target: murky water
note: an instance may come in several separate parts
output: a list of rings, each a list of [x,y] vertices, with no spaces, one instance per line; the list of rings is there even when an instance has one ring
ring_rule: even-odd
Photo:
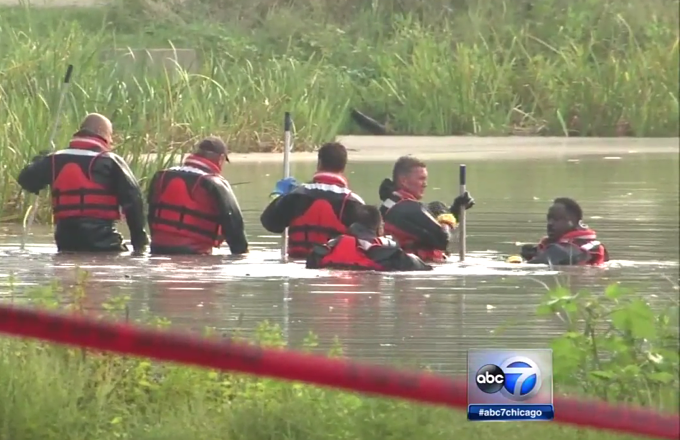
[[[618,280],[652,298],[677,297],[678,263],[678,204],[679,162],[677,154],[634,154],[613,158],[600,155],[520,161],[468,161],[468,186],[478,203],[468,216],[468,261],[463,265],[450,263],[426,274],[370,274],[305,270],[301,263],[278,263],[280,238],[264,232],[258,220],[270,190],[282,172],[280,163],[231,163],[224,173],[232,182],[252,181],[235,189],[245,215],[252,253],[243,260],[226,256],[163,258],[119,256],[77,256],[55,255],[50,228],[34,228],[30,250],[22,255],[18,250],[20,228],[4,226],[0,228],[0,295],[7,292],[11,273],[17,288],[47,283],[55,278],[67,284],[74,283],[76,265],[91,272],[87,290],[93,302],[98,303],[109,294],[130,293],[133,312],[146,309],[193,329],[208,326],[251,329],[264,319],[280,324],[290,342],[297,344],[312,330],[326,348],[337,335],[349,355],[377,362],[423,362],[442,372],[461,371],[466,358],[464,351],[472,347],[539,347],[562,327],[555,320],[534,318],[534,310],[545,289],[543,283],[551,286],[558,282],[596,289]],[[552,197],[570,196],[582,203],[588,223],[598,231],[614,260],[607,269],[573,269],[563,272],[505,264],[502,256],[517,252],[516,242],[534,242],[543,235],[545,214]],[[370,203],[378,203],[377,184],[391,172],[391,162],[350,163],[349,174],[353,189]],[[458,161],[431,162],[428,199],[452,200],[457,188]],[[304,180],[313,174],[313,163],[292,164],[293,174]]]

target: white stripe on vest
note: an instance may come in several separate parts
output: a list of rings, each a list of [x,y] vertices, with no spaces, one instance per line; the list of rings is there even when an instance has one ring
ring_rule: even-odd
[[[84,156],[88,156],[92,157],[99,156],[103,156],[108,154],[108,152],[97,152],[88,150],[74,149],[63,149],[65,150],[60,150],[53,153],[55,155],[61,155]]]
[[[360,203],[365,204],[364,200],[359,196],[357,194],[346,188],[335,185],[319,183],[303,183],[301,186],[307,189],[312,190],[317,190],[331,192],[338,194],[348,195]]]

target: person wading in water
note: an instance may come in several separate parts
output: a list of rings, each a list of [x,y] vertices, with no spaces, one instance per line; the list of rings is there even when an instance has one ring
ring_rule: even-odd
[[[150,184],[147,198],[149,206],[148,220],[151,234],[151,254],[211,254],[214,247],[218,247],[226,240],[232,255],[244,254],[248,252],[248,242],[246,237],[243,217],[237,200],[228,181],[221,176],[223,165],[229,161],[226,144],[219,138],[211,136],[199,142],[194,153],[187,156],[182,165],[159,171],[154,175]]]
[[[121,219],[122,210],[131,235],[131,242],[135,252],[143,252],[148,243],[148,238],[144,228],[143,196],[137,180],[124,159],[111,151],[113,128],[108,118],[95,112],[86,116],[79,129],[73,136],[67,148],[50,153],[43,153],[37,156],[20,173],[17,180],[22,189],[37,195],[46,185],[51,187],[52,210],[55,223],[54,239],[59,252],[122,252],[128,250],[121,235],[115,228],[114,222]]]
[[[440,202],[434,202],[427,206],[421,203],[427,185],[428,173],[425,163],[412,156],[402,156],[394,164],[392,179],[383,179],[379,189],[379,196],[382,201],[380,210],[385,223],[385,232],[393,237],[405,251],[419,256],[423,261],[440,263],[445,261],[451,231],[456,228],[458,218],[463,209],[469,209],[475,204],[474,200],[468,192],[455,198],[449,210]]]
[[[575,200],[563,197],[555,199],[547,214],[547,235],[536,245],[523,245],[521,252],[521,258],[511,257],[507,261],[514,263],[519,263],[523,260],[531,264],[564,265],[581,265],[600,266],[609,260],[609,254],[604,245],[598,240],[596,232],[583,223],[583,210]]]

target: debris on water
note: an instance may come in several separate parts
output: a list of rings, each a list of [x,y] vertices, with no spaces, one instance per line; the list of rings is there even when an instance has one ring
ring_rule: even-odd
[[[602,159],[607,160],[620,160],[621,158],[622,157],[611,156],[607,156]]]
[[[197,304],[197,307],[204,307],[204,303],[200,302],[202,303]]]
[[[496,309],[496,307],[492,305],[487,304],[486,307],[487,310],[491,310]]]
[[[533,199],[533,200],[537,201],[540,200],[538,197],[534,196]]]

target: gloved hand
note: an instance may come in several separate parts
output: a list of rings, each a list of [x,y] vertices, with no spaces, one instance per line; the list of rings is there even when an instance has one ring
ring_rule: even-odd
[[[430,202],[427,206],[428,211],[435,217],[437,217],[442,214],[446,214],[449,213],[449,208],[443,203],[439,201],[432,201],[434,202]]]
[[[270,193],[270,197],[285,195],[289,193],[295,189],[299,184],[294,177],[284,178],[279,180],[276,184],[274,190]]]
[[[440,224],[450,226],[452,229],[456,227],[457,223],[456,219],[455,218],[452,214],[448,213],[444,213],[437,216],[436,219]]]
[[[390,178],[385,178],[381,183],[379,187],[379,197],[381,201],[388,199],[396,189],[394,182]]]
[[[149,244],[149,240],[146,232],[143,230],[133,235],[132,234],[131,243],[135,253],[143,253],[148,245]]]
[[[516,264],[520,264],[524,262],[521,256],[517,255],[510,255],[506,260],[507,263]]]
[[[452,214],[458,219],[463,208],[467,210],[471,208],[475,205],[475,200],[467,190],[465,193],[456,197],[450,209],[451,214]]]
[[[529,244],[526,244],[521,247],[520,256],[526,261],[528,261],[534,258],[537,254],[538,250],[537,251],[537,246]]]

